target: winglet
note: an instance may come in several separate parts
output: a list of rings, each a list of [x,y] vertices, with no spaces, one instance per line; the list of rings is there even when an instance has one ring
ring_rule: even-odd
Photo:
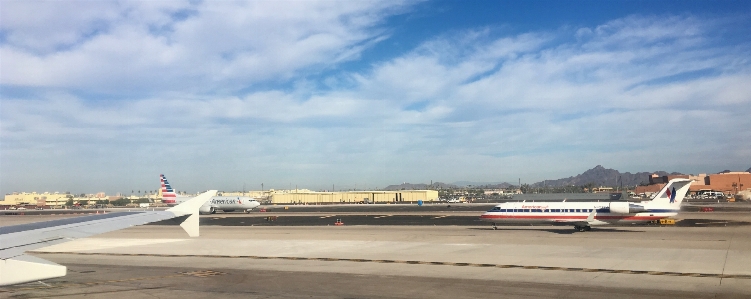
[[[587,219],[587,223],[590,224],[594,222],[594,218],[596,214],[597,209],[593,209],[591,213],[588,215]]]
[[[180,225],[188,234],[191,237],[195,237],[199,236],[199,208],[217,194],[217,190],[210,190],[176,206],[165,211],[174,213],[177,216],[189,215]]]

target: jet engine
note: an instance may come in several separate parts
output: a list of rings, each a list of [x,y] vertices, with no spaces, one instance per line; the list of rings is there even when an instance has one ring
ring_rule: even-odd
[[[648,212],[643,206],[627,202],[610,202],[610,213],[623,214],[633,214],[643,212]]]
[[[202,214],[214,214],[216,211],[214,207],[212,206],[201,206],[199,209],[199,213]]]

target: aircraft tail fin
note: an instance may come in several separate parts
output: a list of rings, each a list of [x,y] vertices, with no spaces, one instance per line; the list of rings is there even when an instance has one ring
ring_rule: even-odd
[[[217,190],[210,190],[197,196],[165,211],[171,212],[177,216],[183,216],[188,215],[180,225],[188,234],[191,237],[195,237],[199,236],[199,208],[217,194]]]
[[[169,183],[165,175],[161,174],[160,175],[160,180],[161,186],[160,191],[163,203],[172,204],[176,204],[178,195]]]
[[[651,201],[651,203],[659,205],[670,206],[679,206],[685,197],[693,180],[680,178],[678,179],[672,179],[655,195]]]

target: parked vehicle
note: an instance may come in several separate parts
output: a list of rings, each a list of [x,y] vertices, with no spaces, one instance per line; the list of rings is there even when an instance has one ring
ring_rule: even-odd
[[[703,197],[706,199],[723,199],[726,197],[724,193],[723,192],[719,192],[709,191],[703,193]]]

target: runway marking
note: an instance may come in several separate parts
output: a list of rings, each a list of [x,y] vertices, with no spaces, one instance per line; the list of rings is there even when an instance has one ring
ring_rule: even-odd
[[[199,277],[203,278],[216,276],[223,275],[227,274],[228,273],[214,271],[210,270],[205,270],[201,271],[181,272],[177,272],[183,275]]]
[[[697,222],[694,224],[698,225],[702,225],[719,224],[726,224],[726,225],[730,222],[726,221],[722,221],[718,222]]]
[[[226,255],[185,255],[163,254],[138,254],[116,253],[95,253],[73,252],[38,252],[38,254],[61,254],[84,255],[111,256],[138,256],[161,257],[196,257],[219,258],[238,258],[264,260],[284,260],[307,261],[346,262],[371,263],[393,263],[417,265],[430,265],[464,267],[489,267],[513,269],[556,271],[585,272],[610,273],[619,274],[671,276],[690,277],[723,278],[746,279],[751,279],[751,275],[737,274],[724,274],[681,272],[651,271],[619,269],[586,268],[568,267],[558,267],[527,265],[499,264],[452,262],[421,261],[413,260],[395,260],[373,259],[347,258],[311,257],[275,256],[248,256]],[[210,276],[223,275],[224,273],[207,270],[194,272],[220,273],[222,274],[205,274]],[[154,277],[123,280],[122,281],[146,279],[150,279]]]
[[[443,216],[432,217],[432,219],[438,219],[450,216],[448,215],[441,215]]]
[[[378,219],[388,217],[394,216],[392,215],[384,215],[382,216],[378,216],[374,217],[374,219]]]
[[[333,217],[336,215],[329,215],[325,216],[319,217],[320,219],[331,218],[329,217]]]
[[[397,261],[391,260],[373,260],[373,262],[380,263],[394,263]]]

